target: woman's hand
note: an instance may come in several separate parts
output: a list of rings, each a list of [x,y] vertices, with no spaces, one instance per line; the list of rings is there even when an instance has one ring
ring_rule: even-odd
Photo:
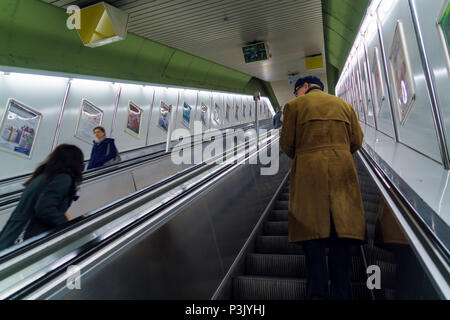
[[[65,215],[68,221],[70,221],[72,219],[68,211],[67,213],[66,211]]]

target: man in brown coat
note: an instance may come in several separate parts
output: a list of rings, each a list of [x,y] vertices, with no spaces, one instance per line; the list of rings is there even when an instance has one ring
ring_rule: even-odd
[[[288,222],[289,242],[301,242],[305,253],[308,276],[307,281],[307,299],[326,299],[328,295],[328,275],[326,266],[325,239],[329,240],[330,251],[329,256],[329,264],[331,284],[331,298],[336,299],[351,299],[352,252],[352,244],[365,238],[365,220],[356,169],[352,156],[362,145],[363,134],[352,106],[337,97],[323,92],[323,84],[316,76],[301,77],[296,83],[294,93],[296,97],[285,105],[283,112],[283,125],[280,140],[281,149],[293,160],[290,178],[290,193]]]

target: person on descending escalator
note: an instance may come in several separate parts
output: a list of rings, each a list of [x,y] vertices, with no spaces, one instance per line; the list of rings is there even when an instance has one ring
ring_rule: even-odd
[[[120,161],[120,156],[114,142],[114,139],[106,137],[105,129],[100,126],[95,127],[93,131],[96,138],[93,142],[93,147],[91,152],[91,156],[87,168],[87,170],[115,163]]]
[[[337,97],[323,92],[324,86],[319,78],[311,75],[300,79],[296,82],[294,93],[296,97],[288,102],[283,109],[283,123],[280,139],[281,148],[293,161],[290,176],[290,192],[288,218],[288,228],[289,242],[299,243],[303,246],[307,269],[307,299],[329,299],[328,278],[326,259],[326,245],[330,249],[328,257],[331,285],[331,299],[351,299],[352,255],[352,245],[362,244],[365,239],[365,220],[357,173],[352,154],[362,146],[363,135],[355,111],[351,105]]]
[[[77,146],[68,144],[63,144],[58,146],[38,168],[33,173],[30,179],[24,183],[25,188],[17,205],[0,234],[0,251],[24,240],[49,231],[59,226],[64,224],[70,220],[67,210],[70,206],[72,202],[78,200],[78,186],[82,180],[82,174],[84,167],[84,156],[81,150]]]

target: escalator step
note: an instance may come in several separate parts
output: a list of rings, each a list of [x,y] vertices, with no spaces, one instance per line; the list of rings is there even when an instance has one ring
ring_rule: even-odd
[[[277,201],[275,205],[275,210],[288,210],[289,201]]]
[[[394,264],[396,263],[396,260],[394,254],[390,251],[381,248],[377,246],[373,246],[371,247],[367,245],[364,245],[364,250],[366,253],[367,258],[372,262],[370,263],[375,263],[376,260],[387,262]]]
[[[304,300],[306,297],[306,280],[297,278],[284,278],[284,279],[269,277],[240,276],[233,279],[233,300]]]
[[[304,254],[304,252],[301,243],[292,243],[288,242],[288,236],[257,236],[256,239],[255,249],[256,253],[267,254],[295,254],[300,255]],[[361,256],[361,251],[358,246],[352,246],[352,256]],[[326,254],[328,254],[328,248],[326,248]]]
[[[363,206],[365,211],[376,212],[378,211],[378,202],[374,203],[373,202],[363,201]]]
[[[264,235],[273,236],[287,236],[288,234],[288,222],[286,221],[268,221],[264,223],[263,231],[264,229]]]
[[[379,196],[378,194],[370,193],[362,193],[362,195],[363,201],[367,201],[373,203],[378,203],[379,201]]]
[[[269,221],[288,221],[288,210],[273,210],[268,218]]]
[[[258,254],[254,253],[252,254],[248,254],[246,258],[246,274],[251,275],[272,276],[293,277],[306,278],[306,264],[304,255],[291,255],[269,254]]]
[[[377,215],[376,213],[366,211],[365,214],[366,222],[370,224],[375,224],[378,216]]]
[[[305,255],[291,255],[269,254],[258,254],[254,253],[252,254],[248,254],[246,258],[246,274],[250,275],[269,276],[294,277],[305,278],[307,275]],[[352,281],[366,281],[366,274],[364,266],[364,262],[361,256],[352,257]],[[328,256],[327,258],[327,266],[328,264]]]
[[[281,193],[278,199],[278,200],[285,201],[289,201],[289,193]]]
[[[366,226],[367,235],[366,236],[367,239],[371,239],[373,240],[374,238],[376,225],[374,224],[367,223]]]
[[[381,288],[387,289],[394,289],[396,286],[396,270],[397,266],[398,265],[387,262],[378,260],[376,260],[375,265],[377,265],[380,267],[381,277]],[[412,282],[415,279],[411,279]]]
[[[257,236],[256,240],[256,244],[255,248],[257,253],[278,254],[303,254],[304,252],[302,246],[296,243],[288,243],[288,236]]]
[[[306,297],[306,280],[297,278],[280,278],[257,276],[240,276],[233,279],[233,300],[304,300]],[[352,292],[354,300],[367,300],[371,299],[370,293],[365,283],[352,283]]]

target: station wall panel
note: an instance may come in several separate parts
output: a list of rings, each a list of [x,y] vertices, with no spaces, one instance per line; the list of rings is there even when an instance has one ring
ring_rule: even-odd
[[[418,18],[430,69],[433,80],[433,84],[436,92],[442,123],[446,137],[448,150],[450,150],[450,96],[449,92],[450,70],[450,65],[449,52],[443,35],[443,31],[439,25],[449,1],[444,0],[422,1],[412,0],[417,10]]]
[[[369,71],[372,83],[372,99],[375,111],[378,130],[394,138],[394,131],[392,117],[391,106],[388,89],[385,81],[386,76],[383,59],[383,54],[380,43],[376,18],[371,20],[365,39],[367,47],[367,57],[369,61]]]
[[[22,103],[42,115],[40,125],[35,140],[30,159],[18,155],[1,150],[0,161],[2,165],[0,172],[0,179],[4,179],[31,171],[29,169],[24,172],[24,168],[34,168],[47,157],[51,150],[57,126],[59,115],[63,102],[68,82],[68,78],[53,77],[34,75],[15,74],[17,73],[6,74],[0,73],[0,117],[4,118],[9,98],[12,98]]]
[[[67,143],[76,145],[83,151],[85,160],[90,158],[93,142],[75,136],[79,119],[83,100],[87,101],[99,109],[103,112],[103,117],[100,125],[106,129],[106,134],[109,138],[111,130],[114,110],[117,97],[119,90],[119,86],[107,81],[98,81],[82,79],[72,79],[70,88],[67,99],[61,124],[61,132],[58,140],[58,144]],[[95,138],[92,133],[92,140]]]
[[[120,152],[126,151],[147,146],[146,145],[146,141],[149,125],[154,92],[154,88],[145,86],[129,84],[120,84],[121,88],[121,92],[114,126],[113,135],[117,147]],[[132,133],[136,132],[127,128],[128,124],[128,110],[130,102],[134,104],[139,108],[142,109],[141,123],[138,135]]]
[[[399,102],[395,94],[395,86],[392,68],[388,67],[389,76],[391,80],[391,92],[394,98],[393,104],[395,120],[398,130],[399,136],[399,140],[406,145],[420,152],[437,161],[441,162],[441,157],[431,110],[430,98],[427,91],[427,86],[418,46],[417,40],[409,6],[408,0],[400,0],[395,2],[389,1],[384,1],[378,11],[386,56],[389,64],[394,37],[398,21],[402,24],[403,30],[405,51],[411,69],[412,81],[414,85],[415,98],[403,124],[400,123],[398,106]]]

